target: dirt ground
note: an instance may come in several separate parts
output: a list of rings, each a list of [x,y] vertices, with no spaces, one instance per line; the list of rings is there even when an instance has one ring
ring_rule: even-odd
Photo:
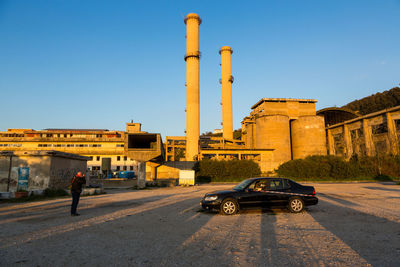
[[[352,183],[348,184],[315,184],[320,203],[299,214],[294,214],[282,209],[269,211],[251,210],[232,216],[223,216],[216,213],[199,212],[199,200],[207,192],[229,188],[233,185],[209,185],[134,191],[130,190],[109,191],[108,194],[81,198],[78,210],[82,215],[74,218],[69,215],[70,199],[63,199],[17,204],[0,204],[0,266],[76,266],[80,265],[97,266],[284,266],[400,266],[400,186],[375,183]]]

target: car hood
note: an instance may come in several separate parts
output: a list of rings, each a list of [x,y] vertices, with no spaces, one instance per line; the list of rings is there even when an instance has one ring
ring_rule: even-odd
[[[238,191],[232,190],[222,190],[220,191],[215,191],[205,194],[208,195],[220,195],[233,193]]]

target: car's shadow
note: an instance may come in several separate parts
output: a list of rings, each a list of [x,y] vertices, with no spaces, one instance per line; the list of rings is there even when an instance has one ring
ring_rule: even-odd
[[[265,214],[269,215],[288,214],[296,214],[291,212],[286,208],[245,208],[247,209],[242,209],[235,215],[246,214]],[[213,215],[223,215],[221,214],[220,214],[219,210],[214,209],[212,210],[204,209],[200,209],[195,212],[200,212],[204,214]],[[301,213],[306,212],[308,213],[312,212],[312,209],[308,209],[307,206]]]

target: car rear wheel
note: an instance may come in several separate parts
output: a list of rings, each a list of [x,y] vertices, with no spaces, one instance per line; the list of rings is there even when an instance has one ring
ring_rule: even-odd
[[[230,198],[223,200],[220,206],[220,213],[226,215],[231,215],[236,214],[239,210],[238,203],[233,199]]]
[[[296,197],[289,199],[288,208],[289,210],[294,213],[298,213],[302,211],[304,208],[304,202],[301,198],[297,197]]]

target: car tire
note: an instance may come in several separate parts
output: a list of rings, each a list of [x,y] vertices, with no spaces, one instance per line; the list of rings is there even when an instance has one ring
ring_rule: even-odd
[[[294,213],[298,213],[304,210],[304,201],[299,197],[294,197],[290,199],[288,203],[288,208],[290,212]]]
[[[227,198],[222,201],[220,207],[220,213],[224,215],[231,215],[236,214],[239,210],[239,206],[236,200],[231,198]]]

